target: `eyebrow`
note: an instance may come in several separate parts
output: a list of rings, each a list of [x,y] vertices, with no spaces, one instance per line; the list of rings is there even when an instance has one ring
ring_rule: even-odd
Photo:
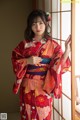
[[[42,22],[44,22],[40,20],[38,21],[33,21],[33,23]]]

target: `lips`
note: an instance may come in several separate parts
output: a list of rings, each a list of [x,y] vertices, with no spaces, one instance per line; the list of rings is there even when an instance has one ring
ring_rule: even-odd
[[[40,32],[42,30],[37,30],[37,32]]]

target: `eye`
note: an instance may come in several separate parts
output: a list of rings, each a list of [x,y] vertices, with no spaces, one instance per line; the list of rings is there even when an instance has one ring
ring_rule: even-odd
[[[32,26],[36,25],[36,23],[33,23]]]
[[[43,24],[43,22],[38,23],[41,24]]]

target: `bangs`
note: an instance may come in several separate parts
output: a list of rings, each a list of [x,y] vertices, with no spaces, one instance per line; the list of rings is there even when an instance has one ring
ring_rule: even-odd
[[[33,23],[38,21],[38,20],[40,17],[43,22],[44,22],[45,26],[47,22],[46,21],[44,16],[38,15],[36,16],[37,15],[32,16],[31,21],[31,27]]]
[[[38,17],[34,17],[32,23],[36,23],[37,22],[39,18],[42,18],[40,16],[36,16]],[[42,19],[40,20],[44,21]]]

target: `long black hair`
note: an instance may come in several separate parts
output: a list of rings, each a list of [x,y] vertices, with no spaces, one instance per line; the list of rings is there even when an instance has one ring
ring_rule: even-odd
[[[25,30],[24,35],[25,40],[33,41],[32,40],[32,39],[34,36],[34,34],[32,30],[32,25],[34,21],[37,17],[40,17],[44,23],[46,27],[45,30],[44,36],[48,36],[49,35],[48,30],[49,25],[48,22],[48,14],[47,16],[46,12],[43,11],[38,9],[39,10],[33,10],[29,15],[27,21],[27,26]]]

